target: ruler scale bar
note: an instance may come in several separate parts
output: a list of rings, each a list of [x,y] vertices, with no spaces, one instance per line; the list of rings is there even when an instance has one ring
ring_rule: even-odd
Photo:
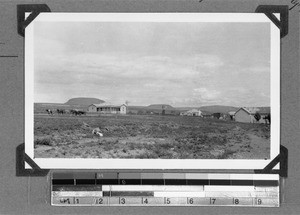
[[[58,191],[51,193],[54,195],[52,196],[59,197],[101,197],[103,196],[103,192],[101,191]]]
[[[119,185],[156,185],[242,185],[249,186],[247,185],[264,186],[277,186],[279,181],[275,180],[252,180],[254,181],[248,180],[214,180],[216,179],[208,180],[175,180],[170,179],[162,180],[152,180],[150,179],[144,182],[143,184],[143,180],[131,179],[124,179],[121,181],[116,180],[118,179],[111,179],[89,180],[67,179],[53,179],[52,182],[53,185]]]
[[[105,185],[115,185],[119,184],[119,183],[118,179],[96,179],[96,184],[98,185],[102,185],[100,184]]]
[[[187,185],[209,185],[209,180],[199,179],[190,179],[192,180],[187,180]]]
[[[95,185],[96,184],[96,180],[94,179],[75,179],[76,183],[76,185]]]
[[[132,205],[137,206],[152,206],[156,205],[161,206],[217,206],[240,206],[263,207],[279,207],[278,198],[251,198],[241,197],[237,198],[215,197],[167,197],[63,197],[52,197],[52,205],[59,206],[111,206],[109,205],[116,206]]]
[[[164,185],[165,183],[163,179],[142,179],[142,185]]]
[[[186,191],[190,191],[199,192],[204,190],[204,186],[187,186],[177,185],[179,186],[173,185],[164,186],[160,185],[152,185],[154,186],[148,185],[113,185],[109,186],[105,185],[103,186],[102,187],[103,191],[109,191],[107,190],[116,191],[133,191],[131,190],[138,191],[174,191],[178,192],[179,191],[183,192]]]
[[[60,185],[53,185],[52,187],[52,191],[100,191],[102,190],[102,186],[93,186],[87,185],[89,186],[77,185],[70,185],[66,186]]]
[[[152,191],[103,191],[103,196],[154,196],[154,192]]]
[[[55,206],[155,206],[238,206],[261,207],[279,207],[279,175],[261,174],[216,174],[210,173],[206,174],[202,173],[120,173],[110,172],[106,173],[92,172],[69,172],[65,173],[61,172],[56,172],[52,174],[51,199],[51,204]]]

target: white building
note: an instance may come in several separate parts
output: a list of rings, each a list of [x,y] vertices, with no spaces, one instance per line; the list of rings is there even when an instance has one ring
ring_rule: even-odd
[[[127,106],[125,104],[119,105],[101,104],[91,104],[88,108],[88,112],[93,113],[110,114],[126,114],[127,112]]]
[[[197,109],[193,109],[183,112],[181,112],[180,115],[187,116],[202,116],[202,114],[201,110]]]

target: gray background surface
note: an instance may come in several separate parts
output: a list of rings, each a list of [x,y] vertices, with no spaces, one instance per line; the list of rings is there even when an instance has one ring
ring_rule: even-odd
[[[299,16],[299,6],[289,11],[289,34],[281,40],[281,61],[282,65],[281,74],[281,144],[289,149],[289,175],[285,185],[284,201],[280,208],[254,208],[232,207],[51,207],[50,200],[49,175],[45,177],[16,177],[16,147],[24,142],[24,38],[17,34],[17,21],[16,4],[47,3],[52,12],[241,12],[245,13],[254,12],[258,5],[266,4],[285,5],[292,7],[291,1],[269,1],[241,0],[221,1],[207,0],[201,1],[197,0],[181,1],[152,1],[147,0],[107,1],[77,1],[71,0],[53,1],[0,1],[0,55],[17,55],[17,58],[0,58],[0,214],[300,214],[300,169],[299,161],[300,148],[298,145],[300,141],[299,116]]]

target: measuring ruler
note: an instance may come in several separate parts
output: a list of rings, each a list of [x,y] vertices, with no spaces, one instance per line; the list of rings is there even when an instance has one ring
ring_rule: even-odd
[[[275,174],[227,174],[183,173],[117,173],[107,172],[53,172],[51,182],[51,204],[54,206],[238,206],[261,207],[279,207],[279,175]]]

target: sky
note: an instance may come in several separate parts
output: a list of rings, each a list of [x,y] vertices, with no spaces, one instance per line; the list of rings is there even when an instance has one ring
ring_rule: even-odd
[[[177,107],[198,107],[208,105],[224,105],[240,107],[247,106],[270,106],[270,23],[159,23],[151,22],[147,23],[129,22],[36,22],[34,28],[34,102],[63,103],[73,97],[91,97],[100,99],[113,104],[122,104],[129,100],[129,105],[167,104]]]

